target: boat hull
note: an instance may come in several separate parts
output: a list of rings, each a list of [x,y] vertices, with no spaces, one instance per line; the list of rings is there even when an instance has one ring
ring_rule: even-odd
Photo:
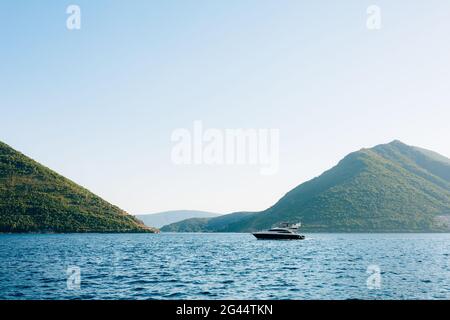
[[[302,240],[306,237],[304,235],[294,234],[281,234],[267,233],[262,232],[258,233],[253,233],[254,236],[259,240]]]

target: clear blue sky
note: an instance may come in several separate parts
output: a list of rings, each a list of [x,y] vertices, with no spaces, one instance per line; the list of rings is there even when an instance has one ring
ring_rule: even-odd
[[[195,209],[222,212],[265,209],[290,189],[336,164],[343,156],[352,151],[397,139],[434,150],[450,158],[450,18],[450,1],[440,1],[273,1],[256,0],[228,1],[105,1],[8,1],[0,1],[0,140],[10,145],[132,213],[143,213],[174,209]],[[261,176],[257,168],[249,166],[175,166],[170,159],[172,130],[182,127],[191,128],[194,120],[202,120],[205,126],[216,128],[278,128],[280,132],[280,171],[274,176]],[[373,3],[381,7],[382,13],[382,30],[371,31],[366,28],[366,8]],[[66,30],[66,8],[70,3],[81,6],[81,30]]]

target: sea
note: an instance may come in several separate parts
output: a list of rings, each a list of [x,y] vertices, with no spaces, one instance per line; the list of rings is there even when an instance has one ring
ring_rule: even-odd
[[[318,233],[306,234],[306,240],[279,241],[275,240],[257,240],[251,234],[237,233],[163,233],[155,234],[0,234],[0,299],[87,299],[133,299],[211,299],[292,299],[296,300],[323,299],[341,300],[352,299],[450,299],[450,234],[372,234]]]

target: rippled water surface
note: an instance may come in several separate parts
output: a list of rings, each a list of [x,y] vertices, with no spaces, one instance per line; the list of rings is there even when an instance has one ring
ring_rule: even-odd
[[[56,235],[0,235],[0,299],[374,299],[450,299],[450,234],[307,234],[307,241],[259,241],[249,234],[164,234],[78,234]],[[80,288],[70,278],[68,284],[67,267],[80,267]],[[369,265],[379,266],[381,273],[381,285],[366,271]]]

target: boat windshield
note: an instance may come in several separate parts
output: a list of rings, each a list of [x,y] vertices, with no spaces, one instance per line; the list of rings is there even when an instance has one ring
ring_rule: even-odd
[[[269,231],[281,233],[291,233],[291,231],[284,229],[276,228],[272,228],[274,229],[270,229]]]

